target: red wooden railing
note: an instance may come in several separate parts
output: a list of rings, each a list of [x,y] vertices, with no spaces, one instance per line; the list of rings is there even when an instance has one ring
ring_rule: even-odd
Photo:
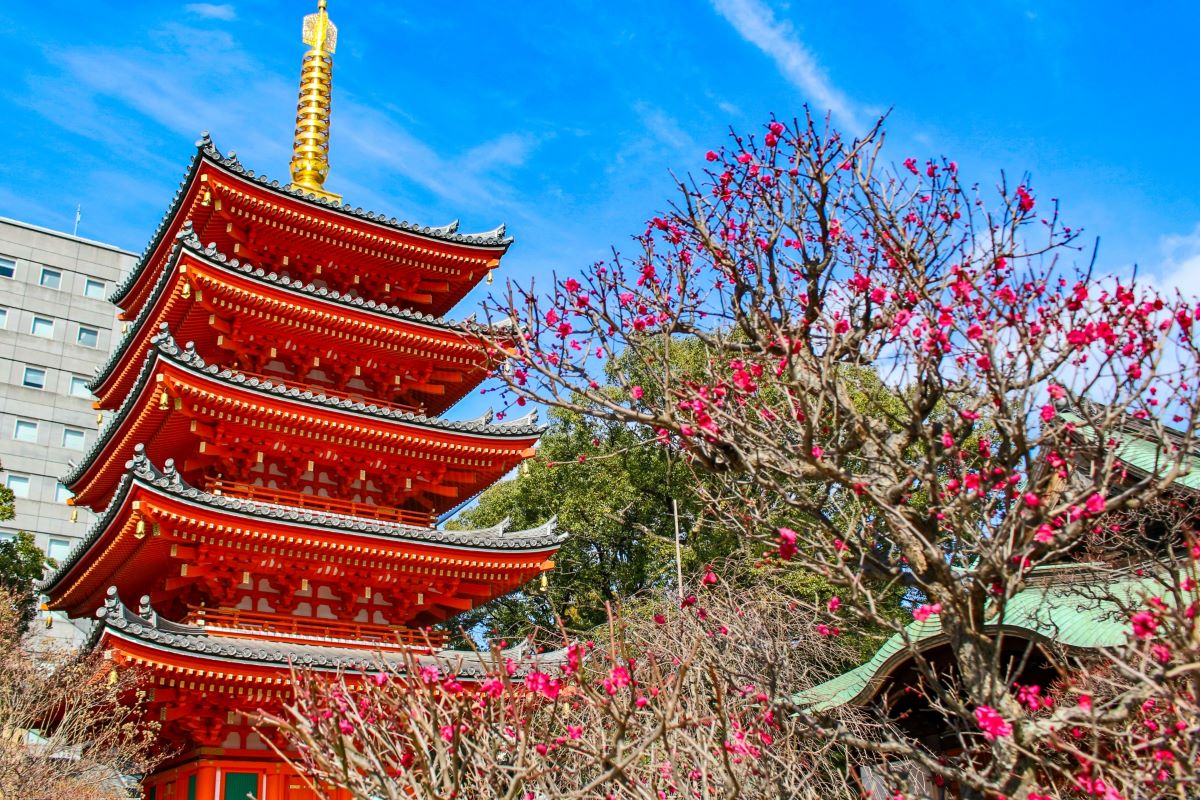
[[[277,614],[228,609],[190,608],[184,623],[220,630],[223,635],[313,644],[325,641],[349,641],[367,644],[380,649],[393,650],[413,649],[431,652],[444,648],[447,636],[445,632],[435,630],[421,631],[408,628]]]
[[[276,504],[396,522],[416,527],[432,528],[433,519],[430,513],[321,496],[290,490],[259,486],[220,479],[209,479],[204,487],[209,493]]]

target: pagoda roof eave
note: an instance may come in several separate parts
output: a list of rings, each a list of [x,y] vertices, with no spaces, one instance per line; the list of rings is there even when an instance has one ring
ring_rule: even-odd
[[[189,161],[188,166],[165,213],[154,230],[149,242],[127,275],[116,286],[108,298],[109,302],[119,307],[135,286],[172,227],[172,223],[182,207],[189,192],[189,188],[197,175],[203,160],[202,143],[209,138],[206,131],[196,143],[196,150]]]
[[[380,316],[389,321],[411,324],[431,330],[466,337],[487,332],[484,327],[470,319],[463,323],[455,323],[444,318],[346,295],[287,278],[218,252],[211,246],[205,248],[191,230],[190,223],[185,223],[164,269],[129,329],[107,360],[98,368],[87,388],[98,395],[126,356],[133,342],[145,334],[144,328],[175,273],[175,269],[185,252],[214,267],[227,269],[265,285],[297,296],[305,301],[323,303]]]
[[[166,361],[206,381],[213,380],[230,387],[240,388],[284,402],[330,409],[377,421],[414,426],[437,432],[495,441],[509,439],[536,439],[545,429],[536,423],[537,415],[536,409],[519,419],[492,424],[490,412],[474,420],[450,421],[396,409],[384,408],[354,400],[332,397],[309,390],[291,388],[280,382],[249,377],[239,372],[210,365],[190,347],[180,348],[168,331],[152,337],[152,345],[137,379],[125,400],[79,463],[62,478],[63,484],[70,487],[79,481],[112,440],[148,385],[157,363]]]
[[[403,669],[406,663],[404,654],[385,653],[378,650],[266,641],[209,634],[204,627],[177,623],[162,619],[148,606],[136,613],[124,605],[113,587],[108,590],[105,602],[95,613],[99,622],[92,646],[102,646],[106,638],[111,637],[154,650],[179,660],[199,660],[219,664],[244,666],[290,673],[293,668],[318,671],[354,670],[367,672],[378,671],[381,666]],[[476,651],[445,650],[415,657],[420,666],[436,666],[461,678],[485,678],[492,670],[487,657]],[[498,652],[498,664],[502,665],[511,660],[522,671],[552,667],[567,662],[567,649],[534,654],[523,644]]]
[[[488,232],[459,234],[457,222],[442,226],[422,226],[349,206],[343,203],[292,188],[246,169],[233,154],[222,155],[205,130],[195,144],[196,150],[168,208],[155,230],[149,243],[129,273],[108,298],[118,306],[136,285],[161,245],[164,236],[172,229],[174,221],[188,194],[188,190],[203,164],[208,163],[237,178],[251,182],[289,202],[300,201],[315,208],[347,219],[435,242],[470,248],[506,252],[514,240],[505,234],[504,224]]]
[[[535,528],[507,532],[507,520],[489,528],[466,530],[450,530],[416,527],[398,523],[310,509],[303,509],[209,493],[188,485],[169,462],[163,471],[153,465],[140,448],[129,463],[112,500],[60,566],[38,586],[40,591],[51,595],[77,571],[121,516],[121,512],[135,486],[166,496],[206,511],[256,520],[260,523],[300,528],[304,531],[323,530],[333,534],[362,538],[365,544],[409,544],[449,551],[493,554],[551,556],[568,537],[567,533],[556,529],[555,516]]]

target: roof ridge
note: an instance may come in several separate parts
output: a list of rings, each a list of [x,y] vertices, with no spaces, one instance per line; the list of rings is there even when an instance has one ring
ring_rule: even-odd
[[[219,251],[214,242],[204,245],[192,229],[191,221],[187,221],[177,237],[181,246],[212,262],[228,266],[252,277],[263,279],[278,286],[332,301],[354,308],[369,310],[382,314],[456,331],[483,330],[477,323],[454,322],[442,317],[402,307],[377,302],[372,299],[315,286],[311,281],[307,283],[297,278],[293,279],[260,266],[256,267],[249,261],[242,261]]]
[[[158,334],[151,338],[152,353],[156,351],[187,367],[219,379],[224,382],[248,387],[255,390],[313,402],[329,407],[354,411],[375,417],[416,424],[446,431],[485,435],[492,434],[512,436],[541,434],[543,428],[531,423],[521,425],[500,423],[491,424],[477,420],[454,421],[412,412],[389,408],[349,398],[334,397],[309,388],[302,389],[289,385],[286,378],[260,378],[232,369],[209,363],[196,351],[192,342],[187,342],[181,349],[164,322]],[[536,420],[536,411],[523,418]]]
[[[114,630],[123,635],[171,649],[182,650],[223,659],[265,663],[287,668],[296,667],[314,669],[351,669],[365,671],[377,671],[384,666],[394,669],[405,664],[405,654],[327,645],[269,641],[211,634],[205,627],[178,623],[162,619],[144,596],[136,613],[121,601],[117,588],[113,586],[107,590],[104,604],[94,613],[99,623],[90,645],[95,647],[105,630]],[[444,650],[415,657],[420,666],[437,666],[458,677],[484,677],[497,669],[504,669],[509,661],[516,665],[517,675],[563,663],[568,657],[568,648],[540,653],[532,652],[524,641],[510,648],[485,654],[475,650]]]
[[[384,407],[347,398],[337,398],[307,389],[288,386],[285,379],[260,379],[238,371],[207,363],[195,350],[190,341],[181,349],[163,322],[159,332],[152,337],[146,357],[134,383],[135,387],[143,382],[158,355],[163,355],[175,362],[229,384],[245,386],[251,389],[364,414],[375,418],[415,424],[423,427],[455,433],[507,436],[539,436],[546,428],[536,424],[536,411],[514,422],[490,424],[470,420],[462,422]],[[81,477],[85,468],[105,446],[134,402],[140,392],[131,390],[88,450],[63,478],[64,485],[70,485]]]
[[[351,208],[345,201],[332,200],[269,178],[244,167],[233,150],[223,156],[205,130],[197,144],[199,152],[238,175],[255,181],[260,184],[317,205],[402,231],[454,243],[491,246],[509,246],[515,239],[506,236],[506,225],[502,223],[492,230],[476,233],[458,233],[458,219],[444,226],[425,226],[370,211],[365,211],[360,207]]]
[[[460,529],[426,528],[315,509],[308,509],[214,494],[192,486],[183,480],[172,459],[168,459],[160,471],[146,455],[144,443],[135,445],[133,458],[126,462],[125,470],[109,504],[55,570],[39,584],[43,591],[56,584],[70,571],[111,523],[135,480],[190,501],[273,520],[300,523],[370,535],[385,536],[396,540],[407,539],[421,543],[515,551],[542,549],[567,540],[569,533],[557,529],[557,514],[536,527],[516,531],[508,531],[509,518],[491,527],[464,530]]]
[[[256,182],[269,188],[319,206],[401,231],[445,242],[479,246],[508,248],[514,241],[513,237],[505,235],[507,227],[503,224],[490,231],[467,234],[459,234],[457,220],[445,226],[427,226],[401,221],[358,208],[353,210],[347,205],[333,203],[300,190],[290,188],[244,167],[233,150],[224,156],[215,145],[209,133],[206,129],[194,143],[195,150],[168,206],[166,211],[160,219],[148,243],[129,272],[116,286],[108,298],[111,303],[119,305],[136,283],[145,269],[147,260],[157,249],[170,223],[175,217],[186,190],[202,162],[207,159],[237,175]]]

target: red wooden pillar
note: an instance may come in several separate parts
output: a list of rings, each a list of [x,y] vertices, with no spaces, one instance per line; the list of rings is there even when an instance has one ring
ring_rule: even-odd
[[[196,800],[216,800],[220,797],[217,793],[217,767],[210,762],[200,762],[198,766],[196,786]]]
[[[287,776],[280,774],[277,766],[274,771],[270,771],[266,774],[265,795],[261,800],[287,800]]]

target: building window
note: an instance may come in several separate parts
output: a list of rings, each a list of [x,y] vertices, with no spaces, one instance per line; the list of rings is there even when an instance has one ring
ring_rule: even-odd
[[[105,300],[105,284],[103,281],[91,278],[86,278],[84,286],[84,294],[87,298]]]
[[[54,334],[54,320],[47,318],[38,316],[34,316],[32,320],[30,332],[34,335],[47,338],[52,338]]]
[[[26,366],[24,370],[22,383],[25,387],[37,389],[45,389],[46,373],[44,369]]]
[[[14,423],[13,435],[13,439],[24,442],[36,443],[38,431],[38,423],[32,420],[16,419]]]
[[[70,553],[71,547],[70,541],[66,539],[50,538],[46,552],[47,557],[53,559],[59,563]]]
[[[93,348],[98,347],[99,333],[97,329],[90,328],[83,326],[79,326],[77,337],[77,343],[83,346]]]
[[[66,503],[66,501],[74,496],[72,492],[64,485],[60,482],[57,482],[55,489],[55,502],[60,503]]]
[[[7,278],[14,278],[16,270],[16,262],[12,259],[4,257],[0,257],[0,277]]]
[[[14,496],[18,498],[28,498],[30,487],[30,476],[10,474],[5,479],[6,486],[12,491]]]
[[[89,398],[93,395],[88,388],[88,379],[83,377],[72,375],[70,381],[69,394],[74,397]]]
[[[39,281],[40,286],[53,289],[61,289],[62,275],[60,271],[44,267],[41,271]]]
[[[64,428],[62,440],[62,447],[79,450],[84,449],[85,443],[85,433],[82,429]]]
[[[0,329],[7,328],[8,309],[4,308],[0,308]]]

